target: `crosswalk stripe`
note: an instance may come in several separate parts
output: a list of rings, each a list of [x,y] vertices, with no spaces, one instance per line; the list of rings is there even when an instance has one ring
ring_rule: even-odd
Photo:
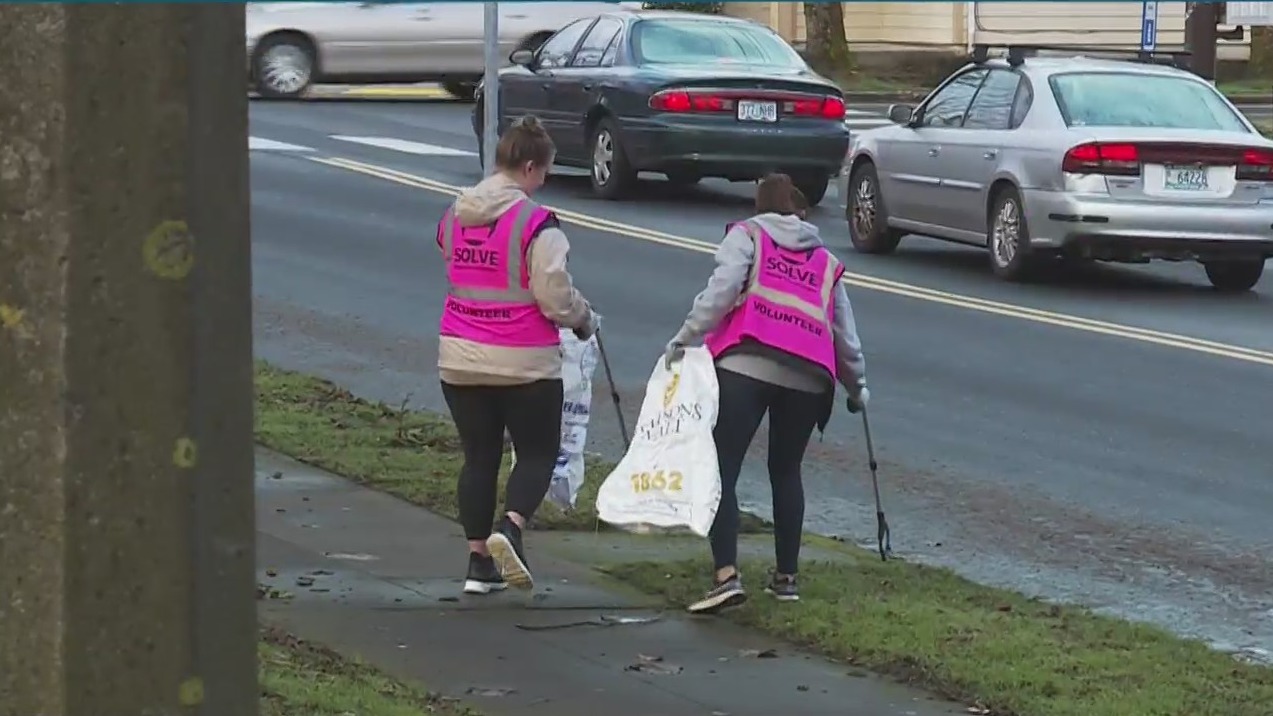
[[[470,157],[477,156],[476,152],[438,145],[424,143],[388,137],[372,137],[337,135],[332,135],[331,139],[381,148],[406,153],[420,155],[463,157]]]
[[[315,150],[309,147],[277,141],[255,136],[249,136],[249,150],[280,151],[303,152],[311,152]]]
[[[892,123],[884,118],[868,119],[863,118],[861,119],[847,119],[843,121],[845,125],[851,127],[855,127],[864,129],[878,127],[887,126]]]

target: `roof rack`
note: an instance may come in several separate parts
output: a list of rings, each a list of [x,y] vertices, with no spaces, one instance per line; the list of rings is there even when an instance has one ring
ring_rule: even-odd
[[[1186,70],[1190,69],[1191,52],[1184,50],[1164,51],[1069,45],[1015,45],[975,44],[971,55],[973,63],[982,64],[988,60],[991,49],[1007,49],[1007,61],[1010,66],[1017,67],[1024,63],[1027,57],[1035,56],[1041,51],[1061,52],[1097,56],[1113,56],[1118,59],[1128,59],[1143,63],[1169,66]]]

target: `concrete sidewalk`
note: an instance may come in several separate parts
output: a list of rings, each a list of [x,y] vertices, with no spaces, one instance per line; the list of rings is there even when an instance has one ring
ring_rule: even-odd
[[[933,716],[966,712],[966,708],[808,654],[713,618],[690,618],[630,592],[564,555],[622,551],[628,536],[560,536],[528,532],[528,553],[538,581],[537,591],[476,598],[459,593],[466,563],[459,526],[434,514],[261,449],[257,455],[258,582],[262,585],[261,618],[306,638],[361,657],[386,672],[462,700],[489,716],[890,716]]]

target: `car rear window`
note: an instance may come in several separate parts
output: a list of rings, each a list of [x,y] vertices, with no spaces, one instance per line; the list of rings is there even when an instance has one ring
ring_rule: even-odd
[[[1248,132],[1248,128],[1213,88],[1202,82],[1180,77],[1131,73],[1066,73],[1050,76],[1049,82],[1068,127],[1147,127]]]
[[[644,64],[743,64],[791,67],[804,67],[804,60],[777,35],[767,28],[738,23],[716,22],[705,20],[643,20],[634,28],[633,47]]]

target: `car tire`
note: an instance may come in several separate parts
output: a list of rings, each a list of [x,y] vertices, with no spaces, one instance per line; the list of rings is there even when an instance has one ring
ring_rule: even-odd
[[[1249,259],[1243,260],[1209,261],[1204,263],[1204,269],[1209,280],[1218,291],[1235,293],[1249,291],[1260,281],[1265,267],[1265,259]]]
[[[473,81],[457,80],[449,80],[442,83],[442,89],[454,97],[463,101],[470,101],[474,100],[478,83]]]
[[[1000,278],[1011,281],[1022,281],[1031,277],[1036,266],[1036,257],[1031,254],[1029,232],[1020,196],[1016,188],[1006,187],[996,193],[987,217],[987,245],[992,272]]]
[[[806,198],[809,207],[815,207],[822,201],[828,189],[830,178],[824,174],[813,174],[793,177],[794,184]]]
[[[686,187],[694,185],[700,182],[704,176],[692,171],[670,171],[665,173],[668,182],[677,186]]]
[[[590,179],[593,191],[598,197],[609,200],[621,199],[630,192],[637,179],[637,172],[633,169],[621,142],[620,134],[614,121],[607,117],[600,120],[592,131],[589,143],[591,160],[590,165]]]
[[[283,33],[264,37],[253,53],[252,68],[252,83],[261,97],[269,99],[295,99],[303,96],[312,84],[317,71],[317,54],[312,42],[304,36],[296,33]]]
[[[873,163],[865,162],[852,172],[848,186],[845,212],[851,243],[857,252],[867,254],[889,254],[895,251],[904,235],[902,231],[888,227],[888,216],[880,188],[877,171]]]

